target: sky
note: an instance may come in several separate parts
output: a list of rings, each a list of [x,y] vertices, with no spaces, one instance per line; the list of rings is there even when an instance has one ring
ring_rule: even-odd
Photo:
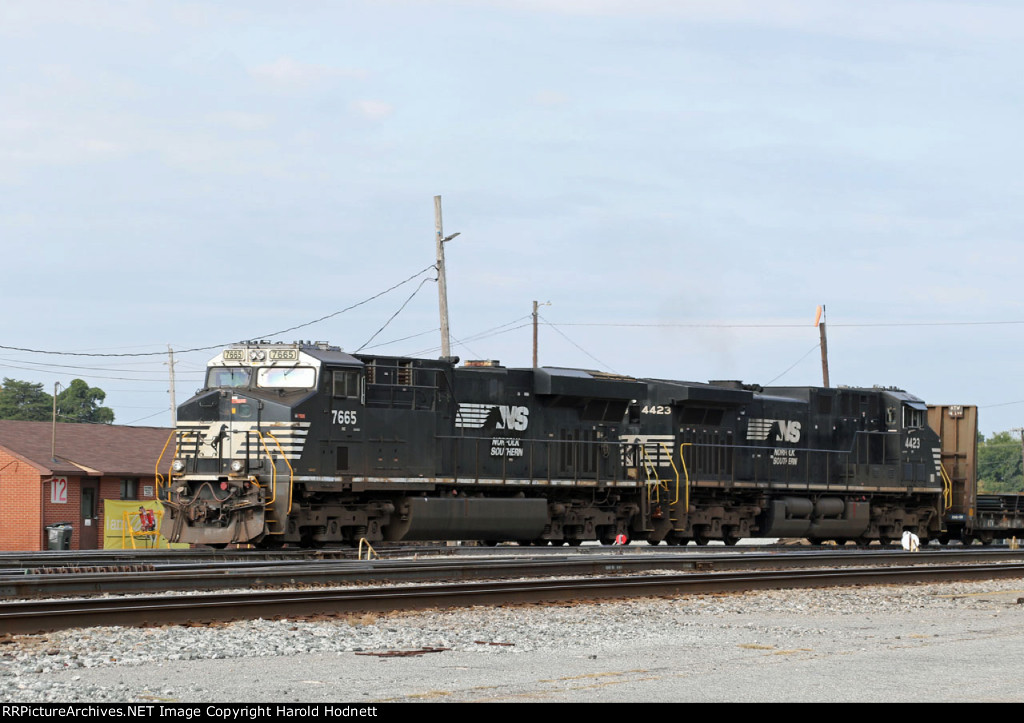
[[[815,309],[824,304],[831,385],[897,386],[931,403],[977,404],[984,434],[1024,427],[1022,246],[1024,5],[1006,0],[308,0],[286,3],[257,0],[13,0],[0,4],[0,238],[5,270],[0,288],[0,376],[55,386],[79,377],[105,390],[118,424],[170,425],[169,349],[173,349],[177,403],[201,387],[202,369],[221,347],[243,339],[325,340],[353,352],[440,356],[433,199],[442,196],[445,249],[453,354],[527,368],[532,362],[531,302],[540,301],[539,363],[690,381],[722,379],[791,386],[822,384]]]

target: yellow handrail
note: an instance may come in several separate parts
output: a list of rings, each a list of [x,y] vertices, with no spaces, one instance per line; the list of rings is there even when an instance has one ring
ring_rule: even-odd
[[[162,458],[173,437],[175,437],[177,430],[172,430],[172,431],[164,445],[156,462],[155,469],[156,488],[157,492],[156,497],[160,498],[160,490],[163,481],[163,477],[159,471]],[[168,484],[170,484],[174,471],[169,469],[168,478]],[[177,452],[177,445],[175,445],[175,452]]]
[[[367,549],[367,555],[366,559],[369,560],[371,554],[379,559],[379,555],[372,547],[365,537],[361,539],[360,537],[357,554],[357,559],[362,560],[362,554],[364,543]]]
[[[671,450],[663,443],[659,444],[664,451],[674,472],[676,481],[675,488],[675,498],[671,504],[674,505],[678,502],[679,488],[679,472],[672,457]]]
[[[690,446],[694,443],[681,443],[679,446],[680,461],[683,468],[685,484],[684,485],[684,505],[685,513],[688,514],[689,510],[689,497],[690,481],[687,468],[683,454],[682,447]],[[677,496],[673,504],[678,503],[678,491]]]
[[[952,497],[952,480],[946,471],[944,465],[940,464],[940,471],[943,482],[943,497],[944,509],[947,510],[951,508],[953,504]]]
[[[259,440],[268,459],[271,463],[271,484],[272,494],[271,499],[265,502],[265,506],[270,506],[276,501],[277,481],[277,476],[276,463],[272,457],[270,452],[263,438],[263,434],[258,430],[254,430],[256,433]]]
[[[271,438],[276,446],[281,457],[285,462],[289,470],[289,489],[287,515],[291,513],[293,502],[294,474],[294,470],[282,448],[280,442],[269,430],[266,435]],[[263,438],[263,434],[258,430],[256,430],[260,442],[268,458],[272,465],[272,495],[270,500],[265,503],[265,507],[269,507],[276,502],[277,486],[277,475],[276,462],[273,458]],[[275,532],[269,532],[266,534],[284,534],[285,530]]]
[[[667,486],[660,480],[655,467],[646,448],[646,444],[640,444],[640,454],[645,473],[647,477],[648,495],[651,496],[651,488],[654,487],[655,493],[652,501],[657,502],[660,500],[660,489],[664,486],[667,492]],[[652,486],[652,475],[654,482]]]

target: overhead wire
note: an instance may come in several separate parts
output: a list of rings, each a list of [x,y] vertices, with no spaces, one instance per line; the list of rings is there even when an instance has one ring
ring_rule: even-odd
[[[375,332],[371,336],[366,342],[355,350],[357,352],[361,351],[370,342],[389,325],[416,295],[422,288],[425,283],[431,279],[423,279],[413,292],[402,304],[396,312]]]
[[[618,371],[600,360],[570,338],[554,324],[547,320],[538,313],[538,318],[542,319],[544,322],[574,346],[595,361],[605,369],[618,374]]]
[[[347,312],[364,305],[408,283],[432,268],[436,268],[436,264],[430,264],[406,279],[380,292],[349,306],[311,321],[268,334],[261,334],[258,338],[272,337],[312,325],[326,320]],[[0,345],[0,349],[37,354],[62,356],[116,358],[166,356],[169,351],[126,353],[110,353],[76,352],[44,350],[4,345]],[[173,350],[177,354],[181,354],[218,349],[232,342],[227,342],[214,345]]]
[[[769,386],[787,373],[795,367],[811,353],[820,348],[820,341],[814,345],[795,362],[785,370],[764,385],[765,386]]]

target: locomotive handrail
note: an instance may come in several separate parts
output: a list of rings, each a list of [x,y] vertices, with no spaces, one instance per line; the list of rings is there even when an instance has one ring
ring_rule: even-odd
[[[654,503],[660,501],[660,495],[658,494],[663,484],[651,459],[644,444],[638,445],[640,451],[640,455],[647,478],[648,498],[651,499],[651,488],[653,487],[655,491]],[[654,476],[654,482],[652,486],[652,471]],[[667,485],[665,485],[666,490],[667,492]]]
[[[689,514],[689,501],[690,481],[687,466],[681,448],[687,446],[693,446],[693,443],[681,443],[679,451],[680,461],[683,468],[685,484],[684,485],[684,505],[686,514]],[[678,494],[678,471],[677,474],[677,486],[676,497],[672,504],[673,506],[677,505],[679,499]]]
[[[953,505],[952,497],[953,493],[952,489],[953,483],[944,466],[940,462],[939,467],[943,483],[943,496],[944,511],[951,509]]]
[[[288,508],[286,514],[290,514],[292,509],[293,500],[294,478],[294,470],[282,448],[280,442],[271,432],[267,432],[267,434],[275,443],[281,456],[289,470],[289,489]],[[276,473],[276,461],[273,465]]]
[[[178,430],[175,429],[171,432],[166,441],[156,462],[155,469],[156,493],[157,500],[160,498],[160,489],[163,483],[163,477],[160,472],[160,464],[168,446],[172,438],[176,437]],[[169,468],[167,485],[171,483],[173,475],[173,469]],[[178,445],[176,443],[175,448],[175,456],[177,456],[177,449]]]
[[[271,499],[264,503],[267,508],[276,502],[277,488],[277,469],[276,462],[273,457],[263,438],[263,433],[258,430],[254,430],[257,435],[271,465],[272,471],[271,477],[272,481],[272,492]],[[289,487],[288,508],[286,514],[290,514],[293,502],[292,493],[294,485],[294,471],[278,440],[270,431],[265,434],[272,439],[277,447],[281,457],[285,462],[289,470]],[[279,533],[268,533],[271,534],[283,534],[283,531]]]
[[[265,506],[270,506],[276,501],[277,483],[277,472],[276,465],[263,438],[263,434],[258,430],[253,430],[257,435],[257,437],[264,450],[268,459],[271,463],[271,499],[264,502]]]

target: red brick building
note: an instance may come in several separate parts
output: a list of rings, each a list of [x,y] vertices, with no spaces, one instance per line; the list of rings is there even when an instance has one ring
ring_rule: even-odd
[[[47,549],[47,525],[69,522],[72,526],[71,549],[98,549],[103,547],[103,500],[146,500],[155,498],[156,464],[172,430],[167,428],[58,423],[55,427],[49,422],[0,420],[0,550],[26,551]],[[163,455],[160,472],[166,476],[173,453],[173,448]]]

